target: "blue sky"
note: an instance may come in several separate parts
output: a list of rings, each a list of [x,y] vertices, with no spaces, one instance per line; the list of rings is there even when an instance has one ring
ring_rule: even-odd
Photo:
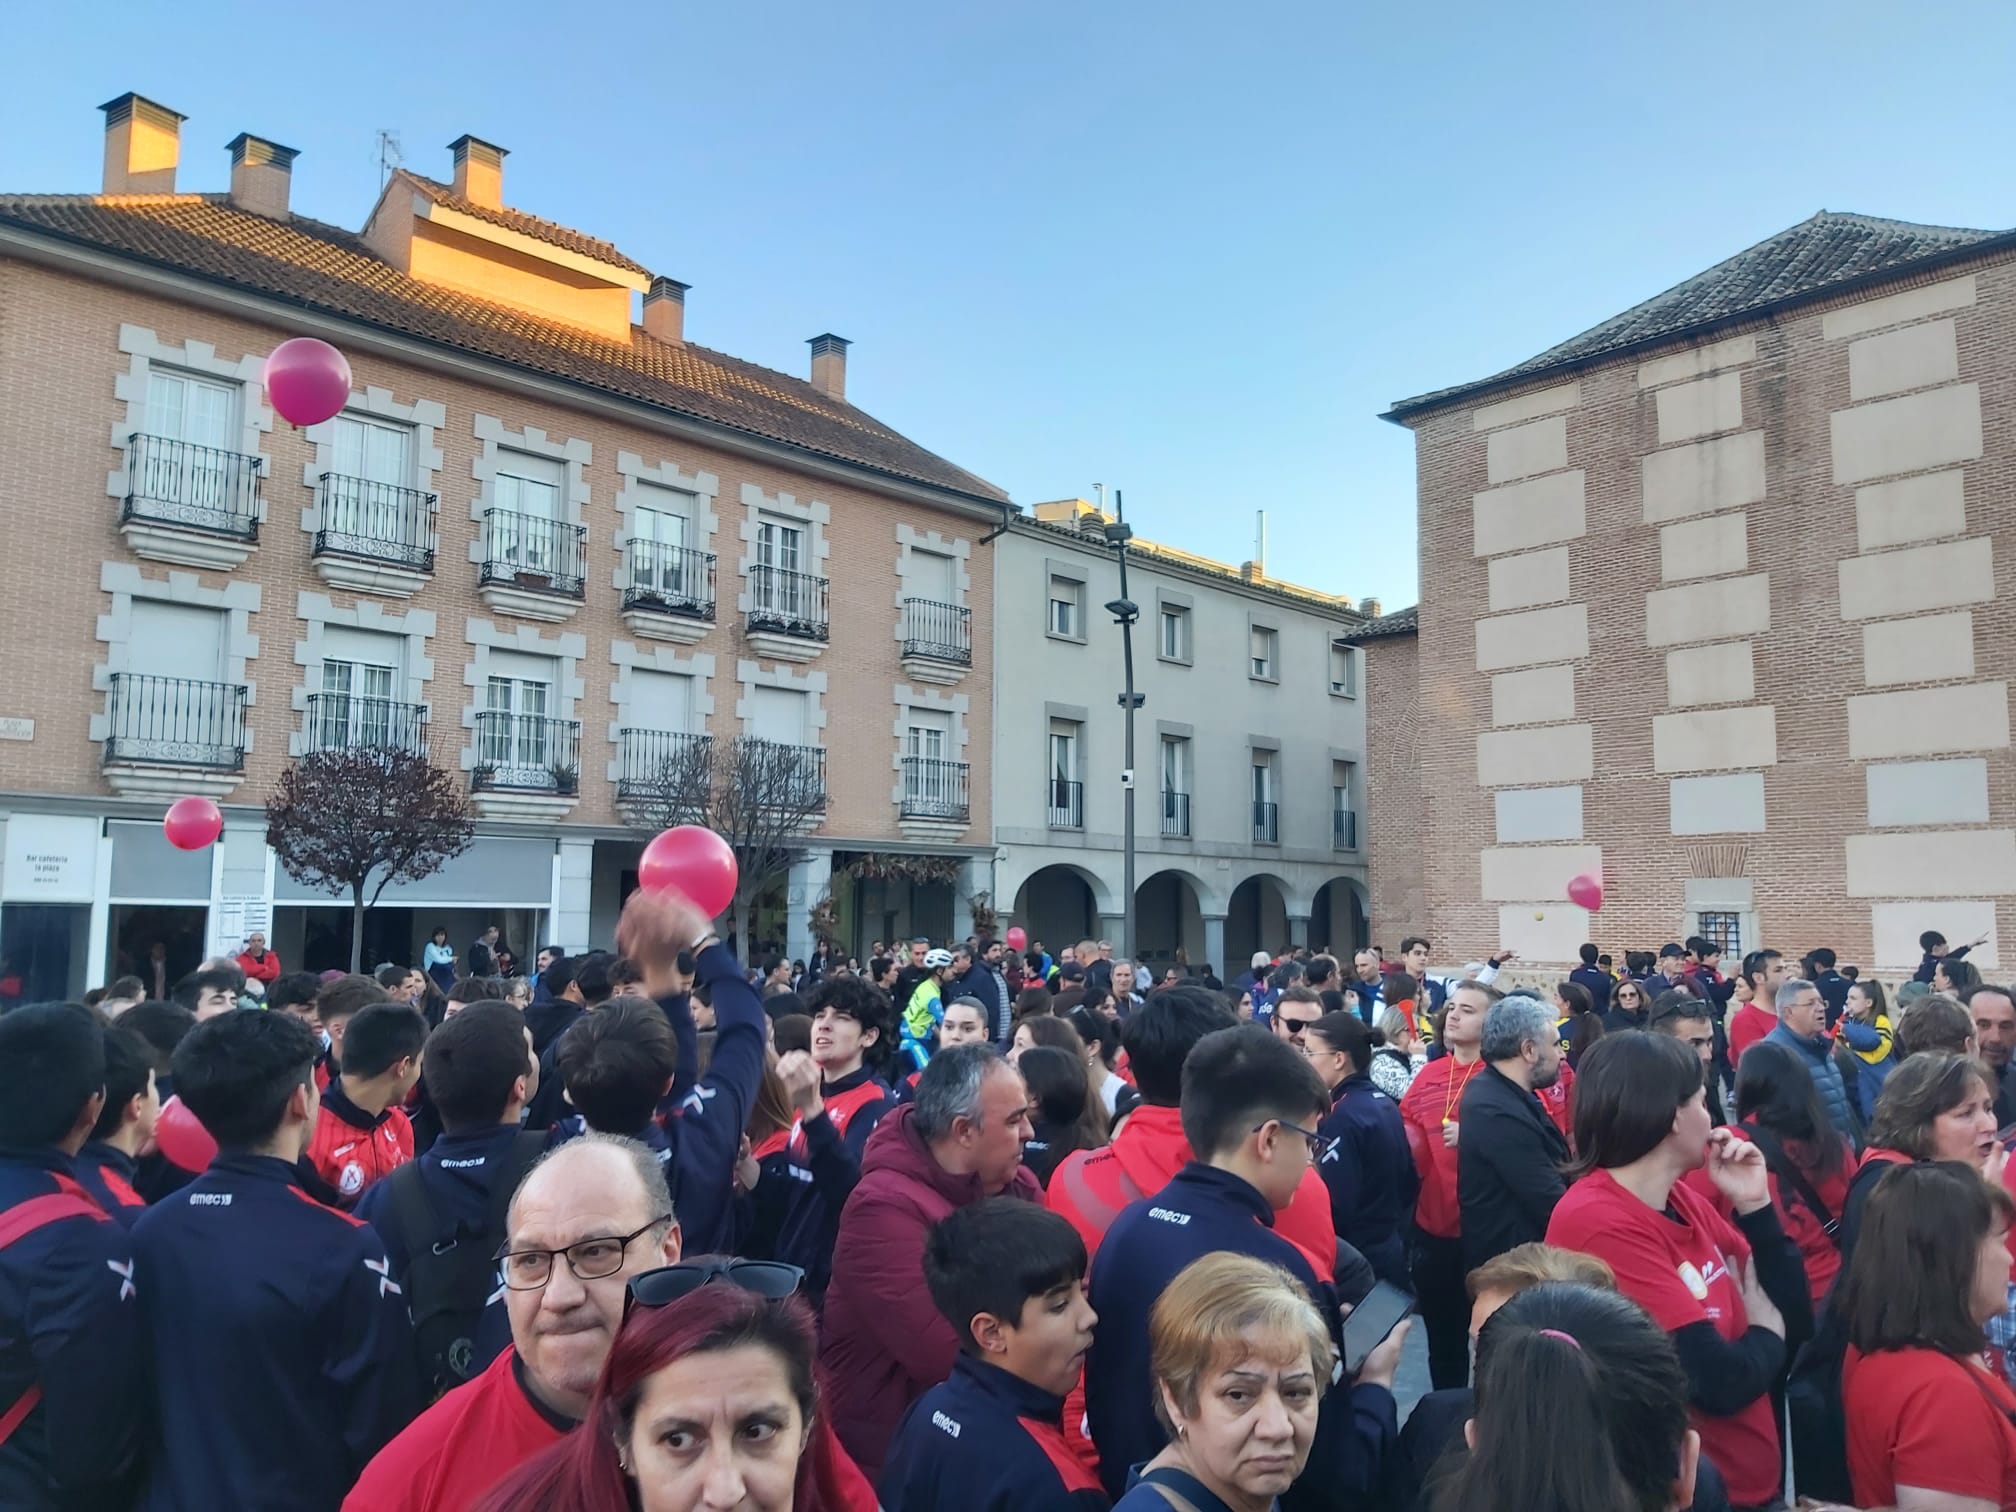
[[[1375,417],[1389,401],[1508,366],[1823,207],[1974,227],[2015,225],[2007,78],[2016,8],[2005,3],[1488,4],[1461,0],[1430,7],[1263,0],[1240,6],[1128,0],[903,0],[563,8],[517,0],[387,7],[185,4],[42,5],[9,18],[16,66],[0,99],[0,188],[94,190],[102,153],[96,104],[130,87],[185,113],[183,188],[223,188],[227,140],[242,128],[298,148],[296,208],[354,228],[376,195],[375,130],[394,127],[414,170],[447,177],[446,142],[467,130],[508,147],[506,201],[609,239],[649,267],[689,282],[688,336],[754,361],[804,373],[807,337],[829,329],[852,339],[850,398],[1026,503],[1118,485],[1142,534],[1237,562],[1251,554],[1255,510],[1268,510],[1271,570],[1326,590],[1411,603],[1416,584],[1412,439]]]

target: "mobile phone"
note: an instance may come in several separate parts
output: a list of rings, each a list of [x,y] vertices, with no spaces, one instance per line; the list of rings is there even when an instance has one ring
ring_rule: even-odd
[[[1343,1329],[1343,1378],[1347,1381],[1356,1377],[1363,1368],[1367,1357],[1387,1339],[1398,1325],[1413,1312],[1416,1298],[1394,1284],[1381,1279],[1345,1318]]]

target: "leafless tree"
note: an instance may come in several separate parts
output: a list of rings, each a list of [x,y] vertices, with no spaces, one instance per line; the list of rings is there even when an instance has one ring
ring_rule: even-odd
[[[735,852],[740,873],[731,913],[735,938],[745,955],[751,950],[749,909],[772,881],[805,856],[805,837],[818,825],[827,807],[823,749],[774,743],[750,737],[683,742],[660,760],[656,770],[627,782],[632,796],[625,805],[633,826],[648,835],[681,824],[698,824],[720,835]]]
[[[394,746],[364,746],[311,752],[286,769],[266,806],[267,840],[288,875],[304,885],[338,896],[349,895],[353,906],[350,970],[361,970],[364,916],[390,884],[416,882],[434,874],[473,843],[473,823],[460,784],[422,755]]]

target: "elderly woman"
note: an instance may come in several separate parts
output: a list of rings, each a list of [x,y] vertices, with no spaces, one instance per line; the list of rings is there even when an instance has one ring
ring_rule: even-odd
[[[1283,1269],[1249,1256],[1219,1251],[1191,1264],[1163,1291],[1150,1316],[1150,1342],[1156,1413],[1171,1436],[1165,1450],[1137,1470],[1132,1486],[1114,1507],[1118,1512],[1271,1512],[1308,1460],[1321,1402],[1336,1359],[1325,1320],[1296,1279]]]

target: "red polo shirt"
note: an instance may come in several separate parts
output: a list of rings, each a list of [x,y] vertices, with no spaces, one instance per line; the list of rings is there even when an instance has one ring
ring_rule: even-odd
[[[343,1512],[466,1512],[486,1493],[540,1451],[561,1439],[574,1426],[540,1406],[525,1387],[515,1349],[506,1348],[482,1375],[446,1394],[378,1453],[343,1503]]]

